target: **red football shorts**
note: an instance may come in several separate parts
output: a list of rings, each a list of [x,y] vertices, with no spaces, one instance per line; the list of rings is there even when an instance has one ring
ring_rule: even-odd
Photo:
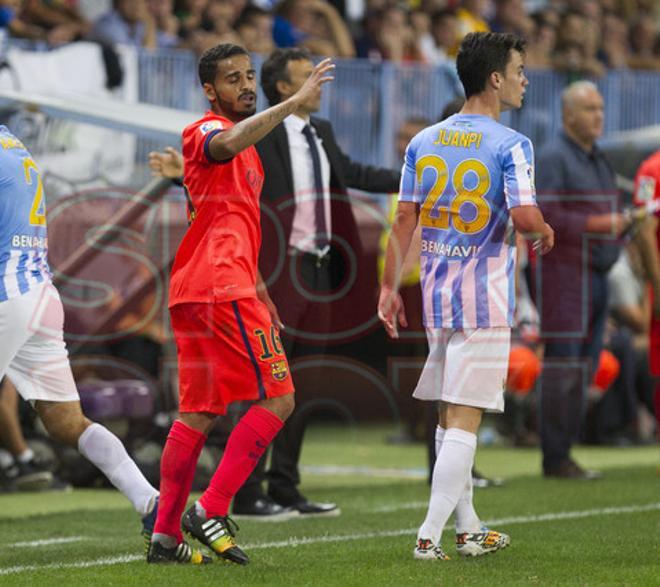
[[[293,392],[294,388],[278,331],[272,324],[269,312],[264,304],[255,298],[247,298],[225,303],[184,303],[170,308],[171,321],[178,352],[180,403],[179,408],[181,412],[208,412],[221,415],[226,413],[228,405],[234,401],[255,400],[281,396]]]
[[[656,377],[660,377],[660,319],[652,319],[651,323],[649,347],[649,365],[651,374]]]

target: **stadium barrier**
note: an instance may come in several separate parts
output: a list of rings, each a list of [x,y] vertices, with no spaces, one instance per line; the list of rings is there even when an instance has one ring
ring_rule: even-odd
[[[343,149],[358,161],[395,167],[400,165],[395,150],[396,132],[403,121],[410,117],[425,117],[432,122],[436,121],[446,103],[453,99],[460,91],[455,72],[448,69],[419,64],[376,63],[366,60],[337,60],[336,81],[325,86],[320,115],[331,121]],[[138,58],[139,68],[139,98],[142,102],[202,113],[207,107],[197,79],[196,57],[191,52],[172,50],[150,51],[140,50]],[[605,99],[606,134],[657,124],[660,120],[660,72],[612,70],[597,83]],[[557,133],[561,127],[560,94],[570,80],[565,74],[552,71],[530,71],[526,72],[530,81],[522,110],[502,115],[502,122],[529,136],[537,147]],[[260,91],[259,108],[267,106]],[[257,70],[264,59],[255,55]]]

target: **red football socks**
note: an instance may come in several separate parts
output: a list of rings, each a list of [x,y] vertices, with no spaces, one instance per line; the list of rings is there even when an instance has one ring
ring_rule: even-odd
[[[654,402],[656,422],[656,433],[657,439],[660,439],[660,381],[657,381],[655,386],[654,395]]]
[[[181,529],[181,517],[187,501],[191,488],[199,455],[206,440],[206,435],[186,425],[181,420],[176,420],[170,430],[161,459],[161,468],[160,497],[157,518],[154,529],[154,533],[175,537],[178,543],[183,540]]]
[[[231,500],[251,473],[266,449],[283,425],[283,421],[270,411],[256,405],[253,405],[234,428],[228,440],[223,457],[207,489],[201,497],[199,503],[205,510],[207,518],[227,515]]]

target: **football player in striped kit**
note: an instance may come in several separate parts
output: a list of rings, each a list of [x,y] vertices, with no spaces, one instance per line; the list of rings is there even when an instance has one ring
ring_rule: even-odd
[[[147,538],[151,535],[156,516],[158,493],[147,481],[116,436],[104,427],[87,419],[82,412],[63,337],[64,313],[59,295],[52,283],[47,257],[47,223],[43,185],[37,165],[23,144],[4,126],[0,126],[0,340],[0,379],[7,375],[24,399],[32,404],[52,438],[77,449],[103,472],[112,483],[126,496],[143,519],[143,532]]]
[[[502,412],[515,300],[515,229],[535,240],[535,248],[543,255],[552,249],[555,235],[536,205],[532,144],[528,138],[499,123],[500,112],[521,107],[527,82],[523,69],[524,42],[511,34],[471,33],[464,38],[457,59],[457,69],[465,90],[466,102],[460,112],[414,136],[406,151],[397,212],[386,255],[386,261],[378,313],[389,335],[397,338],[399,325],[406,327],[405,311],[398,290],[399,270],[418,222],[422,225],[421,270],[424,322],[431,350],[413,397],[423,400],[441,401],[436,440],[436,459],[427,516],[419,530],[414,555],[416,559],[447,560],[440,543],[442,529],[452,512],[456,511],[456,545],[461,556],[479,556],[508,546],[508,535],[484,528],[473,507],[471,474],[478,430],[484,410]]]

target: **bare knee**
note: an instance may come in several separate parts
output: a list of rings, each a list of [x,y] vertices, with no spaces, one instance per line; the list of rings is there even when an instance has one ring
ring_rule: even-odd
[[[50,437],[59,442],[61,442],[72,447],[77,448],[79,439],[81,435],[92,423],[84,416],[79,402],[53,402],[38,400],[36,403],[35,408],[47,431]]]
[[[446,424],[447,428],[458,428],[476,434],[480,425],[483,412],[483,409],[474,407],[454,404],[447,404],[446,413]]]
[[[286,421],[292,413],[295,407],[295,401],[293,392],[282,396],[271,398],[259,401],[257,405],[271,412],[283,421]]]
[[[187,426],[203,434],[208,435],[214,424],[217,417],[215,414],[203,412],[183,412],[179,414],[179,419]]]

